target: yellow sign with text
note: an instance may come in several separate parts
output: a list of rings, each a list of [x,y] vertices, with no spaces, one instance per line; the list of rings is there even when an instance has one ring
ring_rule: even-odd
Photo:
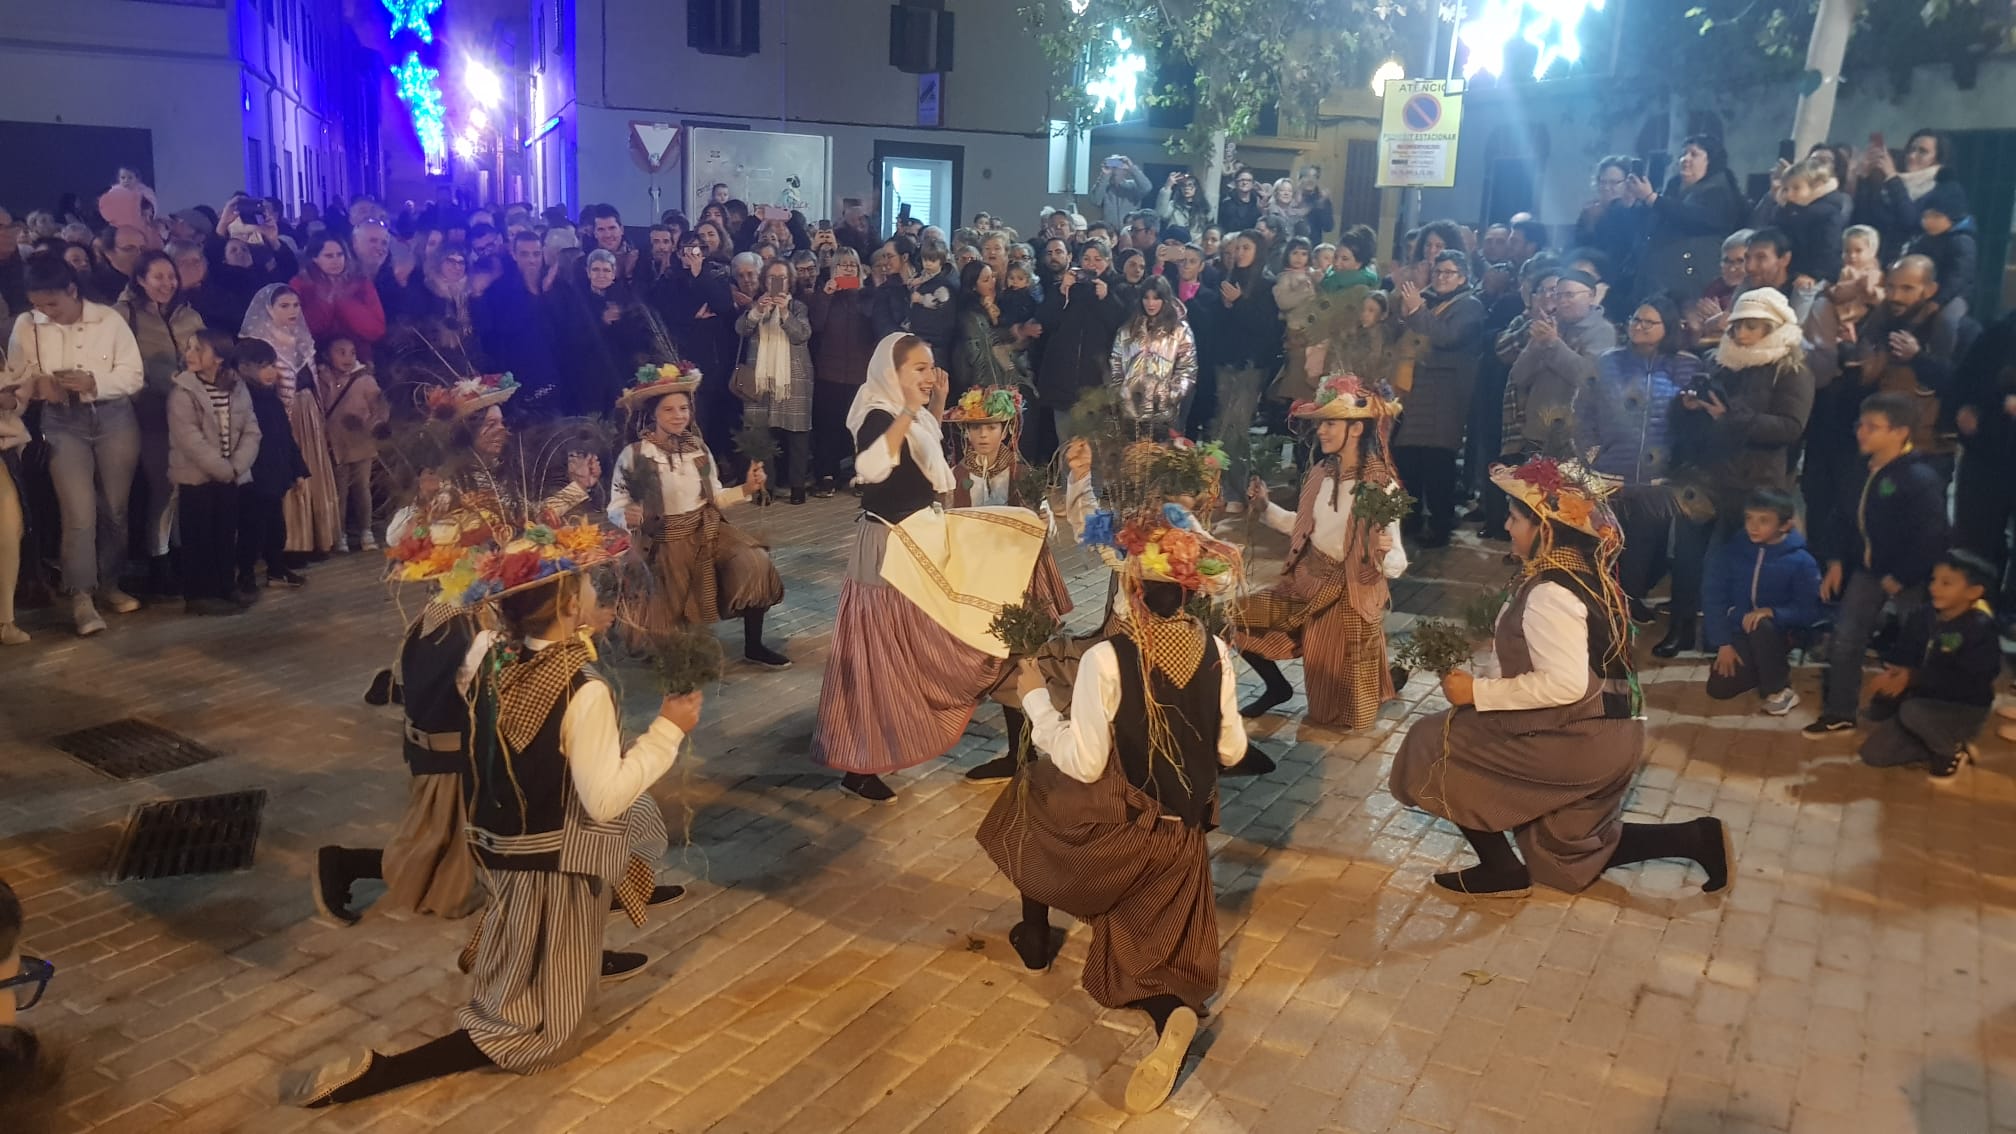
[[[1388,80],[1384,89],[1382,129],[1379,138],[1378,187],[1449,187],[1454,185],[1464,80]]]

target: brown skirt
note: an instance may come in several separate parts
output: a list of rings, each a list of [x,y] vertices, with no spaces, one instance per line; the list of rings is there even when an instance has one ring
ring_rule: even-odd
[[[337,497],[334,468],[329,449],[323,412],[313,393],[295,393],[288,405],[288,416],[295,440],[311,475],[295,483],[283,499],[283,513],[286,530],[285,551],[299,553],[320,553],[330,551],[342,536],[342,510]]]
[[[705,506],[690,512],[658,520],[646,553],[652,576],[648,595],[641,601],[638,620],[647,631],[664,631],[680,625],[705,625],[776,605],[783,597],[784,587],[765,546],[725,521],[717,509]]]
[[[880,571],[889,536],[885,524],[863,515],[841,588],[830,654],[821,688],[812,755],[815,762],[842,772],[879,775],[922,764],[949,751],[963,733],[980,698],[998,685],[1008,664],[962,642],[881,578]]]
[[[483,894],[476,877],[476,862],[465,838],[467,814],[460,774],[447,773],[412,776],[408,803],[399,825],[383,850],[383,873],[387,891],[380,903],[391,910],[456,918],[467,916],[482,904]]]
[[[1409,730],[1394,760],[1389,787],[1397,801],[1473,830],[1513,833],[1534,881],[1569,893],[1584,890],[1606,867],[1620,838],[1624,799],[1643,757],[1645,732],[1643,720],[1592,718],[1534,732],[1514,732],[1498,722],[1508,716],[1464,706],[1421,718]]]
[[[1054,619],[1060,620],[1075,608],[1054,555],[1046,541],[1037,557],[1026,601],[1035,609],[1042,611]]]
[[[1023,895],[1090,923],[1093,933],[1082,979],[1083,987],[1101,1006],[1122,1007],[1151,996],[1169,994],[1200,1011],[1219,985],[1220,948],[1205,832],[1161,817],[1154,801],[1125,781],[1113,760],[1098,783],[1084,784],[1067,777],[1046,759],[1025,763],[991,807],[975,836],[983,849]]]
[[[1309,548],[1278,583],[1239,602],[1228,611],[1228,633],[1234,646],[1274,661],[1303,658],[1309,723],[1349,729],[1366,728],[1376,720],[1381,705],[1395,697],[1387,656],[1383,623],[1367,620],[1348,599],[1344,569],[1337,561]]]

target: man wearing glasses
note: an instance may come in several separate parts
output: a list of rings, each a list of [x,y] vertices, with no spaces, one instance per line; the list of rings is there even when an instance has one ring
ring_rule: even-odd
[[[1616,346],[1615,328],[1607,321],[1599,301],[1601,284],[1593,274],[1571,267],[1553,281],[1553,314],[1537,314],[1530,322],[1527,344],[1513,364],[1508,381],[1507,400],[1513,407],[1502,449],[1505,454],[1517,454],[1521,460],[1534,455],[1572,456],[1574,431],[1572,412],[1577,392],[1594,380],[1598,355]]]
[[[25,956],[18,949],[24,914],[17,896],[5,882],[0,880],[0,1114],[12,1119],[34,1117],[41,1102],[54,1100],[49,1090],[55,1083],[55,1076],[42,1066],[39,1043],[34,1033],[16,1025],[17,1013],[33,1007],[42,999],[55,967],[41,958]]]
[[[1219,225],[1224,232],[1229,233],[1252,228],[1262,214],[1264,202],[1258,191],[1255,176],[1251,170],[1240,169],[1234,177],[1231,191],[1222,199],[1218,211]]]

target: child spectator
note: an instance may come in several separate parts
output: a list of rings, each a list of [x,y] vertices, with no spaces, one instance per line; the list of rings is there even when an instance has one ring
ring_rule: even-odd
[[[1007,269],[1005,287],[997,293],[996,302],[1000,312],[1000,326],[1005,327],[1019,326],[1035,319],[1040,305],[1033,288],[1034,278],[1027,263],[1014,263]]]
[[[327,341],[318,365],[316,393],[325,414],[343,535],[335,550],[376,551],[370,471],[377,455],[377,434],[389,421],[389,409],[371,366],[359,360],[354,342],[341,336]]]
[[[1745,542],[1732,539],[1722,545],[1706,568],[1703,587],[1704,631],[1707,648],[1716,655],[1706,686],[1710,697],[1723,701],[1756,689],[1766,714],[1782,717],[1798,705],[1800,699],[1790,687],[1788,631],[1812,626],[1820,619],[1820,568],[1793,525],[1797,502],[1789,493],[1764,489],[1751,496],[1744,513]]]
[[[1884,275],[1879,254],[1880,236],[1876,229],[1867,225],[1854,225],[1845,230],[1843,237],[1843,265],[1838,281],[1827,293],[1840,324],[1857,324],[1884,299]]]
[[[285,567],[285,497],[297,481],[309,476],[309,469],[297,445],[279,389],[280,377],[277,353],[265,340],[239,339],[235,351],[235,370],[249,394],[261,441],[251,468],[251,479],[240,487],[237,589],[240,599],[256,598],[258,587],[253,570],[260,559],[265,561],[267,585],[301,587],[307,580]]]
[[[17,1013],[35,1005],[43,996],[55,968],[43,959],[25,956],[19,949],[25,919],[18,896],[4,880],[0,880],[0,980],[19,980],[13,987],[0,988],[0,1114],[10,1119],[9,1131],[37,1131],[54,1117],[61,1077],[61,1059],[51,1059],[42,1049],[35,1033],[17,1025]]]
[[[1841,192],[1830,158],[1817,155],[1789,168],[1781,179],[1782,202],[1778,207],[1775,225],[1790,237],[1792,256],[1788,275],[1794,290],[1809,294],[1817,287],[1835,279],[1841,270],[1843,253],[1843,233],[1847,223],[1849,198]]]
[[[1912,397],[1882,392],[1863,401],[1856,431],[1858,448],[1868,461],[1869,472],[1858,494],[1841,502],[1831,531],[1839,532],[1844,546],[1831,547],[1820,593],[1822,600],[1838,602],[1819,718],[1803,730],[1809,740],[1855,727],[1864,652],[1886,605],[1892,605],[1901,617],[1923,603],[1926,585],[1948,542],[1944,480],[1931,459],[1915,451],[1909,441],[1918,416]]]
[[[263,440],[250,397],[234,368],[235,342],[227,332],[207,328],[189,336],[184,346],[185,369],[174,376],[166,408],[170,443],[168,474],[176,489],[178,525],[181,537],[183,590],[187,612],[198,615],[234,615],[246,608],[233,598],[233,572],[237,556],[241,486],[248,483]]]
[[[958,281],[949,269],[947,251],[943,244],[932,241],[921,246],[918,254],[923,276],[910,286],[909,330],[931,346],[936,360],[951,360],[958,315]]]
[[[1934,782],[1950,782],[1972,755],[1969,744],[1987,720],[2002,662],[1997,624],[1983,597],[1998,575],[1989,563],[1968,551],[1948,552],[1933,569],[1929,585],[1930,605],[1909,613],[1893,648],[1884,653],[1885,670],[1870,682],[1872,696],[1867,715],[1878,724],[1859,750],[1864,763],[1879,767],[1924,764]]]
[[[1978,257],[1978,242],[1965,191],[1957,181],[1939,180],[1918,201],[1920,235],[1910,241],[1905,253],[1926,255],[1934,263],[1939,300],[1947,318],[1956,321],[1966,313],[1968,300],[1974,288]]]

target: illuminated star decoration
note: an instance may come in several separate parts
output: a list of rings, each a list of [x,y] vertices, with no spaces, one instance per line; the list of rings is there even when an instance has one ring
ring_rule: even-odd
[[[397,84],[397,97],[407,106],[430,171],[438,172],[444,163],[446,146],[443,102],[438,83],[440,72],[422,62],[416,52],[410,52],[405,60],[391,72]]]
[[[1121,121],[1138,108],[1138,84],[1147,67],[1145,57],[1131,51],[1132,40],[1117,28],[1111,31],[1111,39],[1116,50],[1116,55],[1102,76],[1086,84],[1086,93],[1096,99],[1091,112],[1097,117],[1111,102],[1115,121]]]
[[[431,44],[434,38],[430,20],[440,9],[444,0],[380,0],[391,17],[391,25],[388,31],[388,38],[396,38],[403,30],[411,30],[425,43]]]
[[[1481,0],[1477,13],[1462,24],[1458,36],[1468,51],[1463,70],[1467,79],[1480,71],[1503,77],[1505,47],[1516,38],[1532,45],[1538,51],[1532,77],[1540,80],[1557,63],[1576,63],[1583,52],[1577,29],[1586,14],[1603,9],[1603,0]]]

